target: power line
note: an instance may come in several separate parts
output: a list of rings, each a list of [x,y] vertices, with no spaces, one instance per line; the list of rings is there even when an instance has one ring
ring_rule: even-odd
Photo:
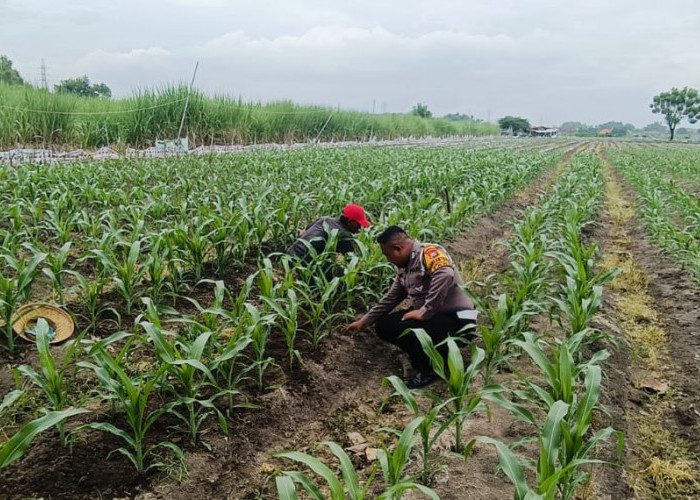
[[[148,107],[131,109],[126,110],[108,111],[86,112],[67,112],[63,111],[41,110],[22,108],[12,106],[0,105],[0,108],[23,112],[27,112],[62,115],[95,115],[118,114],[130,113],[154,109],[167,106],[181,102],[185,100],[185,98],[181,98],[176,100],[171,101],[161,104]]]

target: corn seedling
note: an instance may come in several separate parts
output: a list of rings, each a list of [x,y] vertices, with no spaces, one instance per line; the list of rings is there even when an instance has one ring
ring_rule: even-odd
[[[146,466],[146,459],[157,447],[167,447],[180,459],[184,461],[182,450],[172,442],[166,441],[146,447],[145,439],[148,431],[155,422],[163,415],[171,412],[174,403],[169,403],[149,412],[148,402],[155,389],[162,383],[161,379],[167,371],[167,366],[160,366],[156,372],[149,377],[145,376],[132,380],[119,363],[98,343],[91,349],[93,362],[79,362],[78,366],[92,370],[96,375],[102,387],[100,395],[114,403],[119,403],[125,413],[129,431],[123,430],[106,421],[88,424],[90,428],[111,433],[123,440],[128,447],[122,447],[112,451],[110,455],[116,451],[127,457],[133,464],[140,475],[161,464],[155,463]]]
[[[263,315],[256,307],[249,303],[245,303],[245,307],[247,312],[246,318],[242,324],[246,325],[246,332],[245,336],[250,338],[254,353],[255,361],[254,365],[257,371],[256,383],[259,391],[263,390],[263,376],[265,371],[270,365],[274,364],[274,358],[265,356],[265,350],[271,330],[271,325],[274,319],[273,315],[267,314]]]
[[[57,252],[47,254],[46,262],[48,266],[43,268],[42,272],[49,278],[54,295],[58,299],[59,303],[63,303],[63,275],[65,271],[67,261],[72,243],[67,241]]]
[[[7,253],[1,256],[5,263],[4,269],[0,268],[0,307],[4,324],[3,328],[7,342],[7,348],[12,354],[14,347],[13,316],[21,301],[28,301],[32,284],[39,271],[38,266],[46,259],[47,255],[39,252],[33,254],[28,261]]]
[[[277,491],[280,499],[293,499],[297,498],[295,483],[299,484],[310,497],[315,500],[325,500],[329,498],[333,500],[362,500],[367,498],[368,490],[373,481],[377,468],[375,467],[362,488],[360,485],[360,481],[351,459],[339,445],[330,441],[326,441],[320,444],[327,446],[339,461],[342,477],[342,482],[329,467],[313,456],[296,451],[276,453],[272,456],[293,460],[307,466],[318,476],[325,481],[330,493],[330,497],[323,494],[321,490],[308,475],[297,471],[283,471],[284,475],[276,478]]]
[[[39,434],[53,427],[63,423],[66,419],[79,414],[88,413],[88,410],[82,409],[67,409],[59,411],[52,411],[26,424],[6,442],[0,448],[0,472],[9,465],[20,458],[25,454],[33,439]]]
[[[50,405],[52,410],[59,411],[66,409],[69,402],[69,394],[72,383],[72,377],[66,377],[70,369],[74,368],[72,363],[80,345],[84,332],[69,343],[61,364],[57,366],[56,361],[51,353],[48,334],[49,326],[45,319],[39,317],[36,328],[36,342],[39,353],[39,360],[41,368],[41,373],[37,373],[32,366],[23,365],[18,368],[19,372],[28,378],[36,386],[43,391]],[[67,445],[64,425],[59,422],[58,426],[62,446]]]
[[[86,319],[89,321],[86,331],[94,333],[101,322],[101,318],[107,313],[111,313],[115,319],[113,320],[117,326],[121,324],[121,317],[117,310],[106,303],[102,302],[100,298],[107,283],[107,278],[98,277],[93,280],[87,278],[77,271],[67,270],[66,272],[76,279],[79,290],[78,294],[79,298],[87,310],[88,315]]]
[[[381,429],[398,435],[399,439],[392,451],[385,447],[376,451],[383,475],[386,490],[377,498],[385,500],[398,500],[402,498],[405,491],[416,489],[433,499],[439,498],[435,492],[430,488],[415,481],[412,476],[405,475],[405,470],[409,463],[411,454],[417,446],[416,432],[426,417],[420,416],[415,418],[407,425],[403,431],[399,431],[392,429]]]
[[[580,338],[585,332],[569,340],[565,340],[559,343],[551,344],[537,338],[530,332],[523,333],[524,340],[514,340],[513,343],[527,353],[541,371],[547,385],[546,390],[526,378],[522,377],[530,390],[547,410],[557,401],[562,401],[568,404],[573,404],[575,396],[576,379],[589,367],[601,362],[609,357],[609,351],[601,350],[584,363],[579,364],[575,362],[578,352],[571,353],[571,346],[582,346]],[[551,352],[552,360],[548,357],[545,351],[546,347]],[[519,393],[524,399],[533,400],[530,396]]]
[[[414,417],[424,416],[417,429],[421,444],[419,449],[422,461],[422,471],[420,475],[421,484],[429,484],[436,470],[433,459],[430,455],[433,447],[438,441],[440,437],[452,424],[457,415],[453,414],[446,418],[441,418],[445,406],[452,404],[452,399],[441,401],[437,398],[431,398],[431,405],[421,412],[414,395],[400,378],[395,375],[384,379],[382,385],[389,383],[394,387],[395,391],[391,396],[400,396],[408,409],[413,413]]]
[[[212,414],[218,417],[221,428],[227,433],[228,429],[225,417],[214,404],[215,400],[225,395],[227,391],[218,391],[206,398],[201,396],[207,389],[216,387],[216,382],[209,368],[203,363],[202,359],[205,348],[211,337],[211,332],[202,333],[190,344],[178,340],[169,341],[162,330],[152,323],[144,322],[142,325],[148,337],[152,342],[161,365],[166,367],[167,377],[159,384],[175,397],[175,406],[168,411],[185,424],[189,440],[194,443],[198,439],[203,422]],[[184,407],[184,412],[177,411],[177,407]]]
[[[301,363],[301,355],[298,349],[295,348],[295,341],[298,328],[299,303],[294,289],[288,289],[286,298],[279,298],[273,300],[265,296],[261,297],[271,310],[276,316],[277,325],[285,336],[287,347],[287,351],[289,358],[289,367],[292,368],[295,358]]]
[[[464,449],[461,441],[463,424],[473,412],[484,408],[480,392],[472,392],[473,379],[479,371],[485,358],[485,353],[483,349],[472,345],[472,355],[470,364],[465,368],[461,352],[455,340],[450,336],[444,341],[447,348],[447,365],[427,333],[421,329],[415,329],[414,332],[419,340],[424,351],[428,356],[435,371],[446,383],[451,399],[451,403],[448,407],[449,414],[454,417],[455,431],[455,448],[459,453]]]

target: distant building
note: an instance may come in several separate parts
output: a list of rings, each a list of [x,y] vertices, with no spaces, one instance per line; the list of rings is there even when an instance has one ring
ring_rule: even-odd
[[[559,131],[558,128],[553,127],[539,126],[531,127],[530,135],[534,137],[556,137]]]

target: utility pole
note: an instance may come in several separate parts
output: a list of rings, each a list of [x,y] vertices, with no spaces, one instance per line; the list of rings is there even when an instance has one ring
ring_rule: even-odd
[[[43,58],[42,57],[41,64],[41,83],[42,87],[46,90],[48,90],[48,84],[47,79],[45,62]]]

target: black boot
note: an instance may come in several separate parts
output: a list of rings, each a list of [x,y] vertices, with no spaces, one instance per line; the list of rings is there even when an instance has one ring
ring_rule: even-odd
[[[424,387],[435,382],[440,379],[437,373],[431,368],[423,370],[417,370],[413,377],[405,381],[406,385],[409,389],[414,389]]]

